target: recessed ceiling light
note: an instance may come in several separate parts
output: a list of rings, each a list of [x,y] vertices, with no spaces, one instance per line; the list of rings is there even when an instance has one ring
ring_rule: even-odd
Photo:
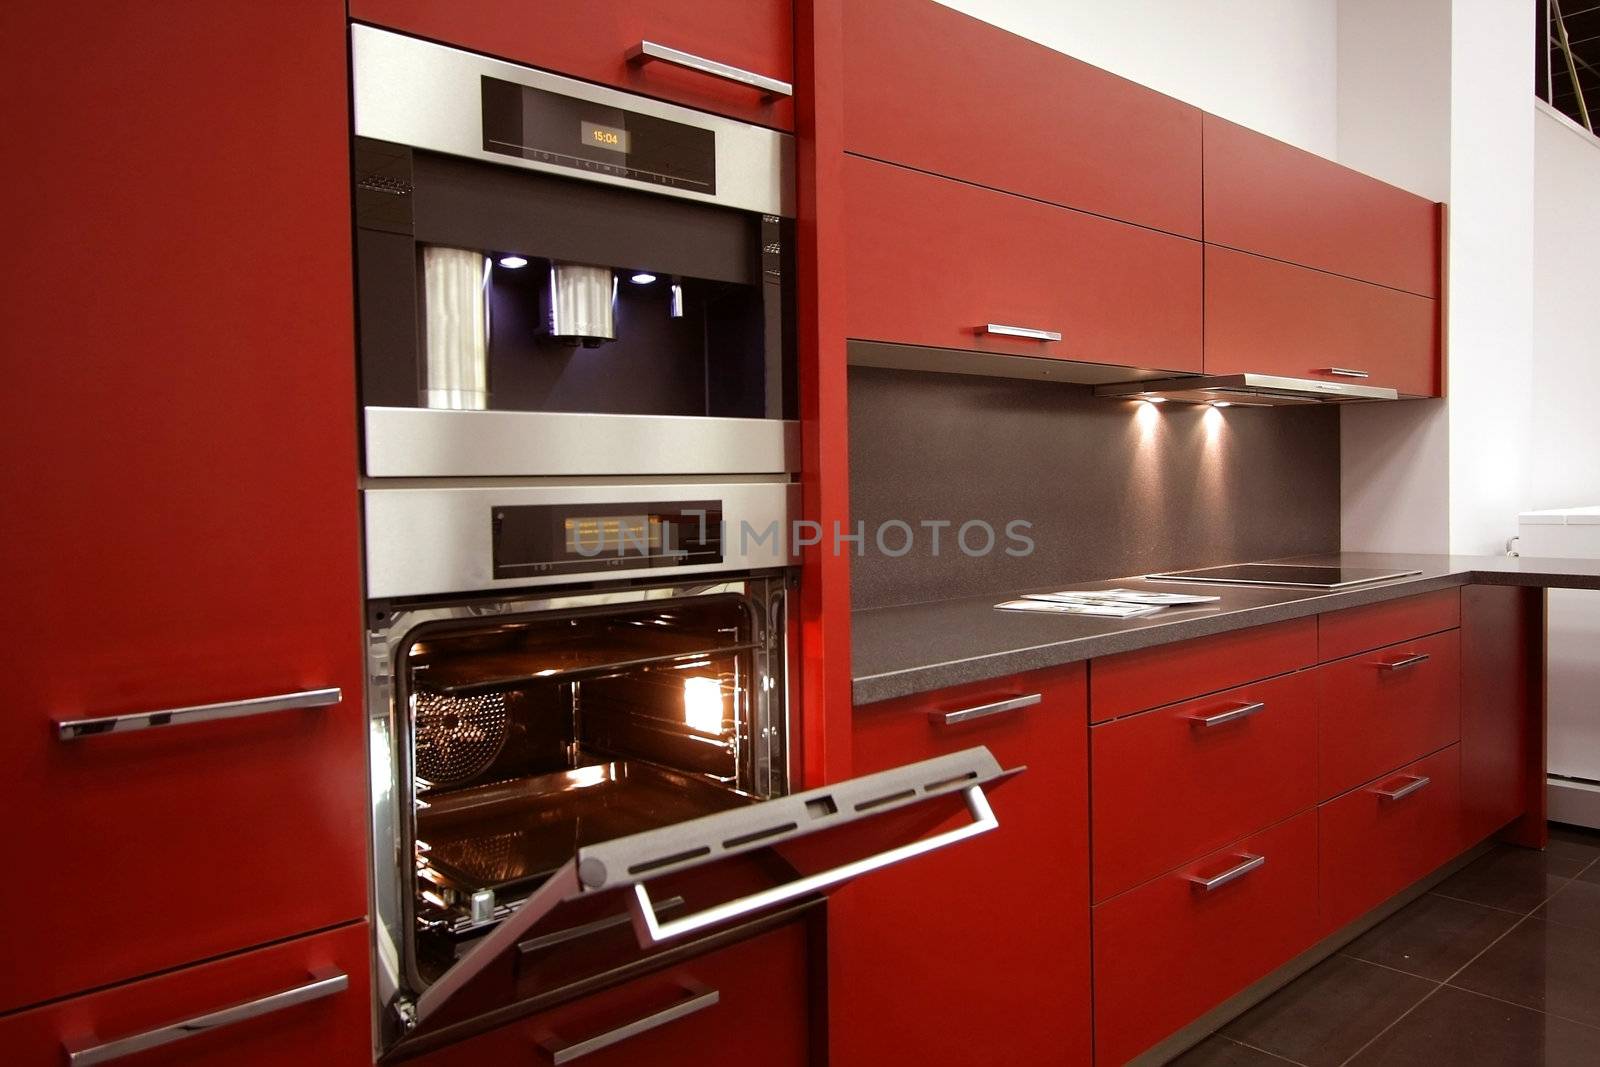
[[[508,269],[519,269],[527,265],[528,261],[526,258],[515,255],[507,255],[498,260],[499,265]]]
[[[640,272],[631,276],[630,281],[635,284],[644,285],[652,283],[657,280],[657,276],[646,272]]]

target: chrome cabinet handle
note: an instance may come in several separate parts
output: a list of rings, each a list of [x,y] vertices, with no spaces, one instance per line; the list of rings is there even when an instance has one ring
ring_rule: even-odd
[[[1416,653],[1394,661],[1378,661],[1376,665],[1383,670],[1399,670],[1411,667],[1427,661],[1432,657],[1427,653]]]
[[[683,983],[684,998],[666,1008],[590,1038],[575,1042],[566,1042],[554,1035],[539,1042],[539,1047],[554,1065],[566,1064],[672,1022],[716,1005],[720,999],[720,992],[696,983]]]
[[[1060,341],[1063,335],[1058,332],[1019,326],[990,323],[976,327],[975,332],[980,335],[994,335],[1044,341]]]
[[[1324,368],[1322,372],[1332,376],[1360,379],[1366,379],[1370,378],[1370,373],[1362,370],[1338,367]]]
[[[988,716],[1033,706],[1042,702],[1042,693],[1032,693],[949,712],[929,712],[929,720],[940,725],[953,725]]]
[[[1266,704],[1258,701],[1240,704],[1224,711],[1207,715],[1194,715],[1185,717],[1194,727],[1209,728],[1244,719],[1265,710]]]
[[[1407,784],[1396,789],[1375,789],[1371,791],[1383,799],[1390,801],[1398,801],[1423,789],[1431,783],[1431,778],[1424,776],[1410,776],[1411,780]]]
[[[635,65],[658,61],[707,74],[711,76],[762,90],[768,98],[793,96],[793,85],[787,82],[703,57],[654,42],[645,40],[628,52],[628,61]]]
[[[1190,875],[1188,879],[1196,892],[1210,892],[1239,879],[1265,865],[1266,859],[1263,855],[1245,855],[1238,864],[1210,878],[1205,878]]]
[[[886,851],[672,920],[663,922],[658,918],[645,883],[635,883],[630,901],[634,932],[641,946],[648,947],[801,897],[917,856],[944,848],[998,828],[999,824],[980,785],[972,785],[962,790],[973,821],[960,828],[893,848]]]
[[[220,1029],[344,991],[349,985],[347,974],[332,970],[313,972],[310,982],[290,989],[128,1037],[101,1043],[91,1034],[64,1045],[68,1063],[73,1067],[91,1067],[211,1031]]]
[[[334,687],[250,699],[122,715],[56,721],[58,740],[67,741],[95,735],[244,717],[296,709],[323,707],[338,704],[342,698],[341,689]]]

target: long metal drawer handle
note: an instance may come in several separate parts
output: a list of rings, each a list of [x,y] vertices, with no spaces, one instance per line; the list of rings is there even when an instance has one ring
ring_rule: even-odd
[[[1005,699],[998,701],[949,712],[929,712],[929,719],[936,724],[945,725],[953,725],[988,716],[1033,706],[1042,702],[1042,694],[1034,693]]]
[[[1362,370],[1338,367],[1323,368],[1323,372],[1332,376],[1361,379],[1366,379],[1370,378],[1370,373]]]
[[[652,946],[801,897],[920,855],[941,849],[998,828],[999,824],[981,786],[973,785],[962,790],[973,821],[965,826],[904,845],[695,913],[665,922],[659,920],[645,883],[635,883],[630,901],[634,932],[641,946]]]
[[[90,1067],[269,1014],[344,991],[349,985],[347,974],[334,970],[313,972],[311,982],[290,989],[125,1038],[100,1043],[90,1034],[64,1046],[70,1067]]]
[[[635,65],[658,61],[678,66],[729,81],[763,90],[768,98],[793,96],[793,84],[703,57],[654,42],[645,40],[628,52],[628,61]]]
[[[1186,716],[1187,720],[1196,727],[1207,728],[1215,727],[1246,718],[1265,710],[1266,704],[1258,701],[1240,704],[1224,711],[1207,715]]]
[[[562,1065],[620,1043],[641,1034],[716,1005],[720,999],[720,991],[687,981],[683,986],[684,999],[666,1008],[582,1041],[567,1043],[556,1037],[547,1038],[539,1043],[539,1047],[555,1065]]]
[[[976,327],[975,332],[981,335],[985,334],[1045,341],[1059,341],[1063,338],[1060,332],[1010,325],[990,323]]]
[[[342,698],[341,688],[333,687],[280,695],[123,715],[57,721],[58,740],[67,741],[96,735],[251,716],[297,709],[314,708],[338,704]]]
[[[1374,789],[1373,792],[1380,797],[1390,801],[1398,801],[1423,789],[1431,783],[1431,778],[1424,776],[1412,776],[1412,780],[1405,785],[1397,789]]]
[[[1189,880],[1196,892],[1210,892],[1239,879],[1263,866],[1267,860],[1263,855],[1246,855],[1234,866],[1210,878],[1202,878],[1198,876],[1190,876]]]
[[[1376,664],[1381,670],[1401,670],[1427,661],[1432,657],[1427,653],[1416,653],[1395,661],[1380,661]]]

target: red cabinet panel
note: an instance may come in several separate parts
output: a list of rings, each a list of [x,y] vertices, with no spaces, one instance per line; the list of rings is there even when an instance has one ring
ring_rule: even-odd
[[[1537,791],[1544,789],[1544,657],[1543,652],[1544,590],[1470,585],[1461,591],[1461,767],[1464,847],[1475,845],[1527,811],[1530,786]]]
[[[1326,799],[1461,738],[1461,664],[1459,631],[1449,631],[1322,666],[1316,670],[1319,707],[1319,798]]]
[[[1208,244],[1205,249],[1205,371],[1212,376],[1248,372],[1391,387],[1408,396],[1441,396],[1439,304],[1436,300]],[[1332,372],[1336,369],[1359,372],[1367,377],[1355,380]]]
[[[1193,107],[928,0],[860,0],[844,4],[844,137],[847,150],[1192,237],[1200,237],[1201,113]]]
[[[838,892],[830,899],[829,941],[835,961],[830,1015],[833,1063],[947,1063],[954,1050],[981,1050],[982,1060],[997,1063],[1087,1063],[1090,1035],[1087,736],[1082,666],[1075,666],[856,708],[854,771],[859,774],[978,745],[987,745],[1004,768],[1026,765],[1027,770],[991,798],[1000,829],[949,849],[876,873]],[[953,725],[941,722],[948,712],[1034,694],[1042,696],[1039,703]]]
[[[1316,804],[1316,682],[1311,672],[1301,672],[1100,725],[1091,730],[1094,899],[1103,900],[1190,859]]]
[[[1458,627],[1461,620],[1461,589],[1449,588],[1415,596],[1322,614],[1319,618],[1319,658],[1325,662]]]
[[[1317,618],[1306,618],[1246,629],[1094,659],[1090,668],[1090,718],[1096,722],[1311,666],[1316,660]]]
[[[8,756],[0,805],[31,816],[12,821],[7,853],[21,868],[49,874],[7,934],[0,1011],[348,921],[365,913],[366,807],[344,19],[340,4],[221,4],[191,0],[159,5],[0,6],[0,60],[7,71],[3,125],[25,149],[6,167],[7,201],[17,205],[4,264],[8,343],[7,386],[16,402],[0,426],[3,472],[8,542],[0,572],[8,597],[7,698],[0,712],[0,747]],[[337,707],[59,742],[53,720],[146,711],[335,686],[345,691]]]
[[[844,159],[845,206],[851,238],[846,249],[847,332],[851,338],[1157,369],[1197,370],[1201,367],[1200,245],[1189,240],[866,159]],[[1027,340],[974,332],[988,323],[1060,332],[1061,341]]]
[[[1207,241],[1430,297],[1439,296],[1440,260],[1440,214],[1434,202],[1217,117],[1204,116],[1204,236]]]
[[[481,1067],[493,1064],[533,1064],[550,1062],[550,1050],[599,1038],[646,1019],[655,1024],[581,1056],[582,1067],[769,1067],[804,1067],[811,1062],[808,956],[804,924],[793,923],[770,932],[410,1060],[419,1067]]]
[[[178,1039],[146,1053],[116,1059],[129,1067],[199,1067],[224,1063],[234,1067],[271,1067],[291,1063],[352,1067],[372,1063],[371,1004],[368,981],[370,945],[366,923],[356,924],[10,1015],[0,1018],[0,1044],[8,1063],[30,1067],[65,1064],[67,1052],[139,1036],[217,1012],[246,1005],[342,975],[347,984],[320,995]],[[51,966],[47,956],[30,961],[28,969]]]
[[[1094,908],[1095,1063],[1109,1067],[1124,1063],[1309,947],[1317,939],[1317,813],[1308,811]],[[1208,892],[1197,882],[1240,870],[1257,858],[1264,862]]]
[[[763,90],[664,63],[630,64],[629,52],[647,40],[750,72],[788,82],[794,81],[793,6],[790,0],[588,0],[582,3],[527,2],[523,0],[474,0],[464,3],[442,3],[437,0],[350,0],[349,17],[514,61],[770,126],[793,128],[793,107],[789,97],[767,97]]]
[[[1451,746],[1319,807],[1322,925],[1325,932],[1333,932],[1441,866],[1459,851],[1459,746]]]

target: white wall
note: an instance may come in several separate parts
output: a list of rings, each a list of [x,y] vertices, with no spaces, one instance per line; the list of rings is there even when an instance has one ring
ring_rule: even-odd
[[[1525,475],[1525,508],[1541,508],[1600,503],[1600,416],[1596,412],[1596,399],[1600,394],[1600,300],[1595,296],[1600,267],[1600,141],[1542,104],[1534,105],[1534,369],[1532,389],[1536,417]]]
[[[1337,0],[973,0],[939,0],[941,3],[1239,123],[1330,158],[1337,150],[1336,95]]]

